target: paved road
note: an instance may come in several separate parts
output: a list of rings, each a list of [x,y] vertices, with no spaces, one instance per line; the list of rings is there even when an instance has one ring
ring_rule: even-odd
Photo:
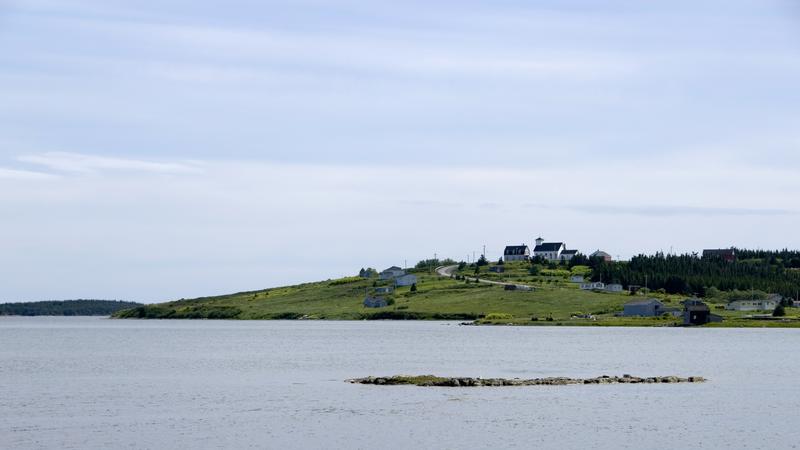
[[[534,287],[518,283],[504,282],[482,279],[477,277],[471,276],[464,276],[467,278],[476,282],[504,286],[511,285],[523,288],[528,288],[532,290],[534,289]],[[457,269],[458,265],[451,265],[449,266],[441,266],[436,268],[436,273],[440,276],[444,277],[449,278],[453,275],[453,272]]]

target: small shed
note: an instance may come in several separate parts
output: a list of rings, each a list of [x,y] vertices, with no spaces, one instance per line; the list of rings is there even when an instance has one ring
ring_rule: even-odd
[[[712,322],[722,322],[723,318],[720,316],[712,314],[708,305],[697,299],[688,299],[683,302],[684,306],[684,319],[683,324],[687,326],[692,325],[703,325]]]
[[[364,307],[371,308],[377,308],[386,307],[388,304],[387,300],[383,297],[367,296],[363,302]]]
[[[580,275],[574,275],[570,277],[570,282],[573,283],[584,283],[585,279],[584,276]]]
[[[620,284],[608,284],[605,286],[605,290],[609,292],[622,292],[624,287]]]

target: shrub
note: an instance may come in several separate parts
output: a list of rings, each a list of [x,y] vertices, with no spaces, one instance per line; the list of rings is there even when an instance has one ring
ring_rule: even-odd
[[[779,304],[774,310],[772,314],[775,317],[781,317],[786,315],[785,309],[784,306],[783,306]]]
[[[488,320],[508,320],[513,319],[514,316],[510,314],[506,313],[490,313],[486,315],[485,319]]]

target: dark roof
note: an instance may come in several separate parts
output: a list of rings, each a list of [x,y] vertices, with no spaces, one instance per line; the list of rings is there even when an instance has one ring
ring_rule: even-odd
[[[561,242],[556,242],[552,243],[542,243],[541,245],[537,245],[534,250],[536,253],[536,251],[543,252],[549,252],[558,251],[564,244]]]
[[[590,255],[590,256],[595,257],[595,256],[610,257],[611,255],[606,252],[599,250],[598,250]]]
[[[564,254],[577,254],[578,252],[578,250],[565,250],[561,253]]]
[[[505,255],[525,255],[528,250],[528,246],[526,245],[521,245],[519,246],[509,246],[505,247],[504,254]]]
[[[710,309],[707,305],[703,304],[699,304],[701,305],[689,305],[685,306],[685,311],[690,311],[688,312],[695,311],[710,311]]]
[[[383,272],[392,271],[397,271],[402,270],[401,268],[396,266],[392,266],[384,270]]]

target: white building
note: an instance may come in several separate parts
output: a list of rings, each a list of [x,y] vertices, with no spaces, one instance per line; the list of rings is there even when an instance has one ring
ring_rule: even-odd
[[[570,277],[570,282],[575,283],[584,283],[585,279],[584,276],[580,275],[574,275]]]
[[[736,300],[732,301],[726,306],[726,310],[739,311],[772,311],[780,304],[778,299],[771,298],[766,300]]]
[[[622,292],[623,290],[623,285],[619,284],[609,284],[605,286],[605,290],[609,292]]]
[[[589,282],[587,283],[581,283],[580,288],[580,289],[585,290],[601,290],[605,289],[605,284],[601,282]]]

